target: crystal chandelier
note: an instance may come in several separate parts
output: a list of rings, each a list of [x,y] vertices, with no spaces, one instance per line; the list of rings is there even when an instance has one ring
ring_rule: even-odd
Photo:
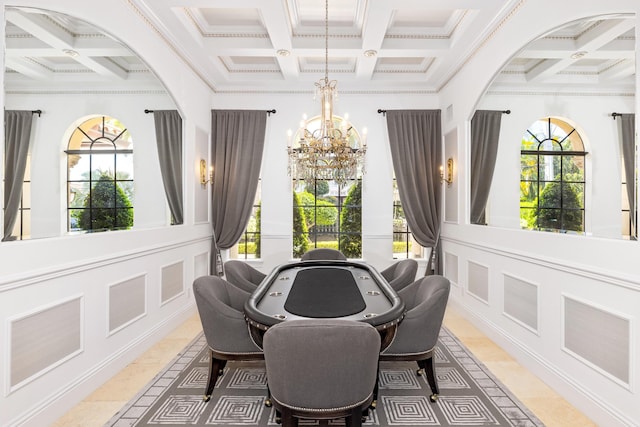
[[[350,180],[356,179],[359,171],[364,174],[364,156],[366,152],[366,142],[361,141],[356,131],[345,120],[345,125],[339,128],[334,121],[333,110],[333,102],[337,95],[337,81],[328,79],[328,0],[325,0],[325,77],[316,82],[315,97],[320,99],[321,106],[320,123],[319,128],[310,131],[305,125],[297,133],[297,139],[293,145],[289,144],[287,149],[289,161],[288,171],[290,176],[298,179],[311,180],[316,179],[336,181],[340,185],[344,185]]]

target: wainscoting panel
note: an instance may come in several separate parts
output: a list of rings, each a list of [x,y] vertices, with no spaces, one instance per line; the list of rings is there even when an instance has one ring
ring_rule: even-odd
[[[110,286],[108,298],[109,308],[109,334],[114,332],[146,314],[146,276],[142,275]]]
[[[614,377],[625,384],[629,384],[630,380],[630,320],[584,302],[573,299],[564,295],[564,349],[572,354]]]
[[[195,256],[194,259],[194,279],[199,277],[209,275],[209,253],[205,252]]]
[[[508,316],[527,327],[537,332],[538,328],[538,285],[527,282],[509,275],[505,273],[504,278],[504,313]]]
[[[161,296],[161,303],[165,303],[184,292],[184,262],[179,262],[174,264],[169,265],[162,268]]]
[[[468,261],[468,291],[473,295],[488,303],[489,301],[489,294],[488,269],[486,266],[475,263],[476,262]]]
[[[83,309],[82,296],[55,304],[21,317],[10,320],[10,388],[13,390],[27,383],[39,375],[55,367],[82,351],[83,344],[82,337],[82,313]]]
[[[448,252],[445,252],[445,274],[448,279],[454,284],[458,284],[458,256]]]

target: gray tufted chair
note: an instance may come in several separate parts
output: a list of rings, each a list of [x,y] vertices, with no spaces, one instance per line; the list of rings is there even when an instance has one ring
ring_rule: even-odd
[[[396,292],[402,289],[415,281],[418,265],[417,261],[413,259],[404,259],[393,264],[386,269],[380,272],[381,274]]]
[[[230,260],[224,263],[224,267],[226,280],[237,287],[247,292],[252,293],[266,276],[266,275],[245,262],[237,260]]]
[[[347,260],[347,257],[341,252],[339,250],[327,248],[316,248],[308,251],[303,254],[301,258],[302,261],[309,260]]]
[[[224,280],[216,276],[203,276],[196,279],[193,284],[194,296],[208,346],[210,350],[210,360],[208,382],[204,396],[205,401],[209,400],[221,371],[225,368],[227,360],[259,360],[264,358],[263,352],[253,341],[250,336],[243,312],[244,303],[249,298],[250,294],[236,287]]]
[[[263,342],[267,374],[273,405],[282,414],[282,427],[298,426],[298,419],[329,419],[345,417],[347,426],[362,426],[362,414],[367,412],[372,399],[377,376],[380,336],[374,327],[366,323],[340,319],[305,319],[281,322],[265,331]]]
[[[407,311],[404,318],[398,327],[393,342],[380,355],[380,361],[417,361],[419,368],[416,374],[421,375],[425,370],[432,393],[430,397],[432,402],[436,402],[439,391],[434,368],[433,355],[444,316],[450,290],[450,281],[442,276],[432,275],[421,278],[403,289],[397,293],[404,302]]]

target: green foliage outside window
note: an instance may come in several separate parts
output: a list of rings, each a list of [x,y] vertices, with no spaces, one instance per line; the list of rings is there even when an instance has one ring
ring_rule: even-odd
[[[315,180],[315,183],[311,182],[305,186],[305,191],[312,194],[315,194],[316,197],[320,197],[324,196],[329,193],[330,189],[329,182],[326,180]]]
[[[84,230],[100,231],[122,229],[130,229],[133,225],[133,213],[132,204],[129,198],[123,189],[114,179],[111,175],[103,172],[91,192],[89,196],[85,198],[83,209],[75,211],[80,228]]]
[[[341,211],[340,232],[340,250],[349,258],[361,258],[362,254],[361,216],[362,207],[362,187],[361,180],[351,187]]]
[[[567,183],[553,182],[549,182],[544,188],[540,195],[537,219],[537,227],[540,229],[570,231],[583,231],[583,226],[582,212],[579,198],[572,185]],[[559,209],[554,207],[562,207],[562,211]],[[547,206],[552,208],[545,208]]]
[[[338,217],[338,209],[333,203],[316,197],[311,193],[305,191],[298,194],[305,216],[308,228],[315,226],[327,226],[335,224]]]
[[[308,250],[309,246],[308,229],[304,211],[300,205],[300,200],[297,193],[293,191],[293,258],[299,258]]]

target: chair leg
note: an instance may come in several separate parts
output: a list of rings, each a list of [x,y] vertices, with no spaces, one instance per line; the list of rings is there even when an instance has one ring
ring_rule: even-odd
[[[363,412],[362,407],[357,407],[352,410],[350,415],[345,418],[345,427],[362,427],[363,417]]]
[[[225,367],[226,367],[227,361],[225,360],[220,360],[221,363],[219,367],[219,375],[223,375]]]
[[[221,370],[226,363],[226,361],[215,358],[212,352],[210,354],[210,361],[209,368],[208,381],[207,385],[203,399],[207,403],[210,399]]]
[[[281,412],[282,422],[282,427],[298,427],[298,418],[294,417],[290,408],[283,407]]]
[[[437,383],[437,379],[435,375],[435,369],[433,357],[417,362],[420,364],[422,361],[421,367],[425,370],[428,382],[430,386],[432,393],[430,399],[433,403],[437,400],[439,392],[438,384]]]
[[[264,405],[267,407],[271,407],[273,406],[270,389],[268,383],[267,386],[267,398],[265,401]]]
[[[377,405],[377,398],[379,390],[379,377],[380,369],[379,366],[376,375],[376,380],[374,386],[373,395],[373,399],[369,407],[372,409],[375,409]]]

